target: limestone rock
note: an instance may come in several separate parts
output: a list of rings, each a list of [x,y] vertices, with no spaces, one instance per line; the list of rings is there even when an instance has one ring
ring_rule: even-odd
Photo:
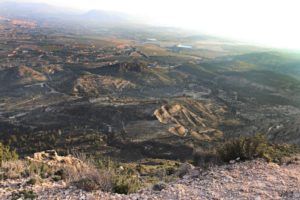
[[[44,151],[35,153],[33,157],[26,157],[26,159],[32,162],[44,163],[50,166],[59,166],[63,165],[78,166],[83,166],[84,164],[82,161],[70,155],[66,156],[59,156],[56,151],[52,150],[46,150],[48,151]]]

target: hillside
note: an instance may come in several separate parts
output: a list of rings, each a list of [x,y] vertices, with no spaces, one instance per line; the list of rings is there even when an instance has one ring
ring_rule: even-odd
[[[259,133],[264,133],[272,141],[299,144],[300,82],[296,77],[298,59],[296,54],[233,44],[228,48],[228,43],[213,37],[195,35],[188,37],[184,34],[174,34],[175,29],[162,28],[158,29],[126,27],[121,28],[89,26],[80,30],[68,27],[69,22],[61,20],[66,25],[66,29],[58,29],[51,26],[51,20],[46,24],[36,21],[37,26],[29,27],[13,23],[13,20],[4,20],[1,38],[0,91],[0,140],[14,148],[23,156],[42,150],[55,149],[63,154],[77,149],[99,157],[107,156],[127,162],[146,158],[179,160],[184,161],[192,159],[194,152],[213,149],[228,138]],[[181,48],[177,41],[191,45],[191,49]]]
[[[104,11],[98,6],[89,11],[78,11],[37,3],[0,2],[0,200],[47,199],[76,199],[80,200],[107,199],[158,199],[178,200],[201,199],[255,199],[300,199],[300,77],[300,52],[262,47],[182,29],[145,24],[139,24],[145,19],[113,11]],[[146,5],[155,16],[159,10],[156,4]],[[181,15],[185,12],[183,8],[176,16]],[[188,13],[195,15],[202,11]],[[168,15],[169,5],[164,14]]]
[[[167,185],[161,183],[152,188],[143,189],[137,193],[133,193],[129,195],[108,193],[100,191],[87,192],[75,186],[70,186],[66,181],[54,181],[50,179],[46,179],[41,182],[30,184],[28,179],[9,179],[0,181],[0,195],[1,199],[16,199],[24,196],[31,197],[38,199],[79,199],[83,200],[88,199],[100,199],[102,200],[115,199],[125,200],[148,199],[222,199],[226,200],[233,199],[284,199],[295,200],[300,198],[300,162],[296,160],[280,166],[276,164],[267,162],[260,160],[254,160],[241,163],[236,163],[213,167],[209,169],[196,168],[190,165],[185,165],[185,174],[182,178]],[[81,162],[71,157],[56,157],[67,162],[79,163]],[[54,166],[56,159],[51,159],[48,163]]]

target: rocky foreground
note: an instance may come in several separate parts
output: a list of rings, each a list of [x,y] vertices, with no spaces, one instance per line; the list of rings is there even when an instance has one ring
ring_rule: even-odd
[[[30,186],[25,184],[27,180],[21,179],[0,181],[0,199],[6,200],[12,198],[11,193],[24,190],[33,190],[37,195],[37,199],[43,199],[60,200],[64,199],[75,200],[93,200],[118,199],[123,200],[130,199],[134,200],[141,199],[168,199],[172,200],[179,199],[185,200],[192,199],[253,199],[257,200],[264,199],[296,199],[300,199],[300,162],[296,161],[280,166],[273,163],[268,163],[261,160],[257,160],[240,163],[235,163],[217,167],[213,167],[208,170],[204,170],[196,168],[190,170],[188,174],[181,179],[173,183],[161,188],[161,191],[155,191],[152,189],[146,189],[134,194],[124,195],[107,193],[99,191],[91,192],[87,192],[80,190],[73,186],[68,186],[64,181],[56,182],[45,182]]]

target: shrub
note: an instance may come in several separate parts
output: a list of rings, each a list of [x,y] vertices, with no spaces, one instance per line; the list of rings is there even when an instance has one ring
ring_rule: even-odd
[[[0,168],[0,178],[3,179],[14,179],[21,178],[23,175],[26,168],[26,164],[24,161],[20,160],[15,160],[11,161],[7,161],[3,162],[1,167]]]
[[[11,196],[11,199],[13,200],[26,199],[33,200],[37,198],[38,197],[37,194],[36,195],[33,191],[29,190],[31,191],[25,190],[24,190],[17,192],[13,192]]]
[[[121,194],[127,194],[136,192],[141,188],[142,184],[137,175],[132,174],[128,174],[124,173],[126,174],[116,174],[114,175],[113,184],[113,192]]]
[[[86,191],[89,192],[99,189],[100,189],[100,185],[98,184],[97,180],[95,180],[87,178],[82,178],[84,179],[81,179],[73,183],[76,187]]]
[[[119,163],[108,158],[109,159],[104,159],[98,160],[98,161],[97,165],[99,169],[105,170],[110,174],[111,182],[111,191],[115,193],[123,194],[127,194],[135,192],[140,189],[143,185],[138,176],[138,171],[141,171],[143,167],[142,166],[138,166],[134,168],[133,168],[122,166]]]
[[[47,178],[51,176],[54,172],[54,168],[50,167],[47,165],[42,163],[32,162],[24,160],[10,160],[12,161],[7,161],[3,162],[1,167],[0,168],[0,178],[7,179],[14,179],[24,177],[30,177]]]
[[[96,167],[94,161],[90,158],[83,154],[76,154],[76,157],[82,161],[83,161],[83,165],[77,166],[66,166],[63,168],[64,172],[63,171],[63,176],[66,176],[67,180],[72,184],[81,189],[88,191],[97,190],[95,189],[100,189],[103,191],[108,191],[106,192],[112,191],[112,176],[109,170],[102,170]]]
[[[55,172],[53,177],[57,177],[55,178],[58,182],[58,180],[66,180],[67,178],[67,173],[65,169],[59,169],[59,170]]]
[[[62,180],[63,180],[61,176],[55,175],[53,177],[52,175],[52,180],[56,182]]]
[[[219,156],[215,149],[210,149],[205,151],[203,150],[194,152],[193,157],[193,164],[197,166],[199,166],[205,169],[206,169],[214,165],[219,164],[220,160]]]
[[[110,173],[108,172],[102,172],[97,169],[92,169],[91,171],[84,173],[81,172],[81,176],[77,178],[72,182],[71,183],[77,187],[84,190],[89,191],[100,189],[103,191],[107,191],[107,192],[112,190],[112,177]]]
[[[53,174],[55,169],[47,165],[48,164],[40,163],[36,162],[24,161],[27,162],[27,167],[24,173],[24,176],[30,176],[37,175],[41,177],[42,178],[47,178]]]
[[[1,142],[0,145],[0,167],[2,164],[2,162],[13,160],[17,160],[18,159],[18,155],[15,150],[11,151],[9,147],[4,145]]]
[[[38,178],[34,177],[30,178],[26,183],[29,185],[34,185],[38,183],[39,182]]]
[[[169,167],[164,170],[167,172],[165,172],[167,176],[170,176],[176,173],[176,171],[175,167]]]
[[[217,151],[221,159],[225,162],[229,162],[230,160],[234,160],[238,158],[243,161],[247,160],[251,160],[257,158],[262,158],[268,161],[279,162],[283,156],[289,156],[297,151],[297,148],[290,145],[284,144],[285,145],[279,144],[273,144],[269,142],[265,136],[261,134],[258,134],[254,136],[245,137],[241,137],[229,140],[222,145]]]
[[[166,183],[160,182],[161,183],[154,184],[152,188],[154,191],[160,191],[166,188],[167,187]]]

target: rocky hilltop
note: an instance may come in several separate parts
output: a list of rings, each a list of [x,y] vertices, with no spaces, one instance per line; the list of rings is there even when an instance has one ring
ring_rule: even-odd
[[[284,199],[295,200],[300,198],[300,162],[298,157],[294,157],[293,159],[289,159],[285,164],[279,165],[272,163],[268,163],[262,160],[257,160],[242,162],[233,161],[229,164],[221,166],[217,166],[206,169],[195,167],[189,164],[184,164],[180,169],[185,171],[184,175],[179,179],[168,184],[162,183],[129,195],[117,194],[95,190],[87,192],[82,186],[70,184],[68,181],[63,180],[45,179],[40,182],[32,184],[25,178],[6,179],[0,181],[0,199],[23,199],[27,198],[38,199],[57,199],[92,200],[97,199],[101,200],[110,199],[120,200],[155,199],[166,199],[171,200],[180,199],[184,200],[193,199],[257,199]],[[79,169],[86,165],[80,160],[71,156],[58,156],[55,151],[49,151],[45,152],[37,153],[31,158],[26,158],[31,162],[43,163],[54,168],[61,166],[67,166]]]

